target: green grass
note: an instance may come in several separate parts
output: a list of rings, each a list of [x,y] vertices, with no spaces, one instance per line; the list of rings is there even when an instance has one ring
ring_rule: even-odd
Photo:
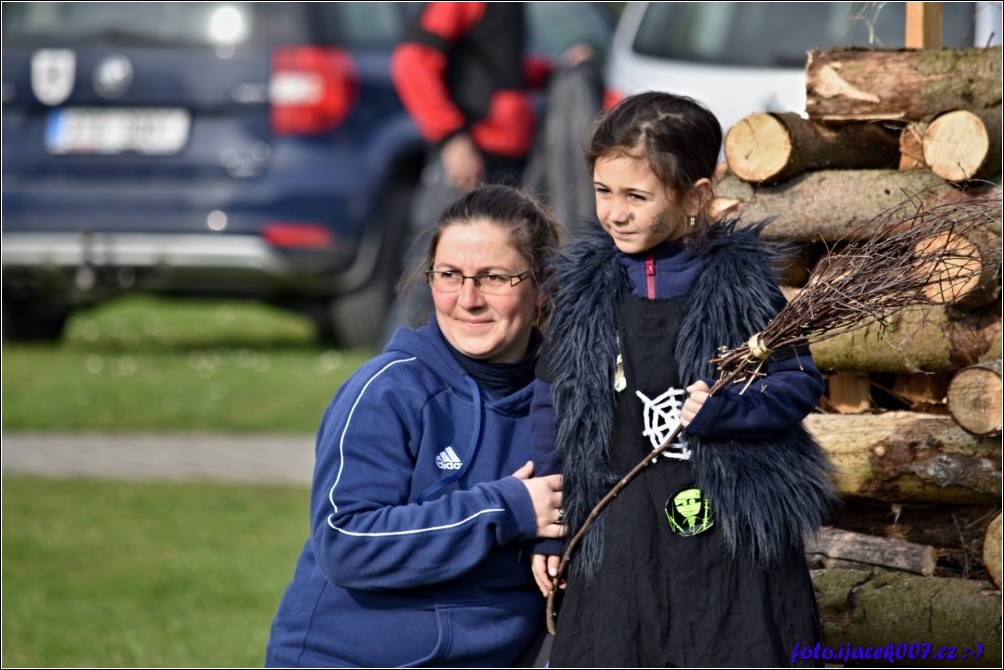
[[[209,484],[128,483],[87,480],[66,481],[5,476],[2,486],[2,605],[2,667],[261,667],[271,620],[307,533],[308,490],[298,488]]]
[[[346,378],[374,352],[362,350],[344,351],[329,349],[315,342],[311,322],[297,315],[258,304],[229,301],[173,301],[135,295],[74,315],[61,342],[49,345],[4,343],[2,373],[2,426],[5,431],[144,431],[313,432],[329,399]]]
[[[218,484],[137,483],[4,477],[2,487],[2,664],[11,667],[261,667],[270,622],[307,533],[308,493],[306,488]],[[331,350],[315,342],[310,322],[298,316],[254,303],[175,301],[135,296],[75,314],[62,341],[51,345],[3,344],[3,431],[197,431],[313,433],[334,391],[373,352]]]

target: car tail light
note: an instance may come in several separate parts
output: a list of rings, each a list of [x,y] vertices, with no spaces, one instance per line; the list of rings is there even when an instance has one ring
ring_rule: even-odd
[[[276,247],[283,248],[328,248],[334,246],[334,236],[330,230],[321,224],[301,223],[269,223],[264,227],[262,235],[266,241]]]
[[[348,115],[358,95],[358,78],[352,57],[344,49],[309,46],[305,47],[279,47],[273,54],[271,79],[269,85],[272,131],[278,134],[291,135],[317,134],[328,131],[340,124]]]

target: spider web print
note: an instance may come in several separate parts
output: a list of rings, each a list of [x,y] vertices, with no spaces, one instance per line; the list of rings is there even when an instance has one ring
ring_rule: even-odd
[[[670,387],[668,390],[654,399],[650,399],[640,391],[635,392],[643,404],[644,435],[649,439],[653,450],[658,449],[678,426],[680,422],[683,403],[687,395],[686,391]],[[691,452],[681,435],[671,447],[663,451],[661,455],[667,458],[682,460],[690,460]]]

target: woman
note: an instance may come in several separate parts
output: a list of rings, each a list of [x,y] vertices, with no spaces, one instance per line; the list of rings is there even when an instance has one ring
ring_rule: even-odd
[[[560,476],[534,477],[529,457],[529,411],[544,297],[540,290],[543,262],[559,244],[555,221],[530,198],[510,187],[484,185],[462,196],[441,214],[421,269],[413,275],[427,279],[435,306],[434,318],[417,330],[399,329],[382,354],[365,364],[338,391],[323,418],[318,434],[311,508],[311,532],[273,624],[265,663],[270,666],[511,666],[539,635],[545,603],[533,585],[528,541],[562,536]]]

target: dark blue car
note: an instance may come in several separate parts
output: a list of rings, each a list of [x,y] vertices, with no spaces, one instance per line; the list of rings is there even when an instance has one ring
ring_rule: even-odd
[[[232,297],[266,301],[311,315],[320,336],[346,346],[371,346],[379,334],[395,279],[411,197],[426,147],[393,91],[388,61],[414,3],[295,3],[201,2],[100,3],[3,3],[2,258],[3,335],[8,339],[50,339],[58,337],[71,311],[132,290],[175,296]],[[552,55],[581,38],[605,45],[613,24],[602,3],[529,3],[536,47]]]

